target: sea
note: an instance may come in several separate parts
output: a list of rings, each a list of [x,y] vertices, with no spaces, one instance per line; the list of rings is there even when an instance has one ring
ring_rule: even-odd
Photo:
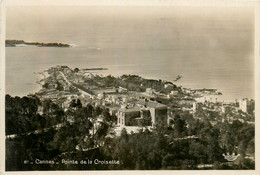
[[[254,99],[254,24],[253,13],[249,8],[245,11],[239,9],[223,10],[226,15],[224,19],[220,10],[210,9],[188,9],[184,8],[179,12],[180,8],[175,8],[175,12],[172,8],[165,7],[161,9],[144,7],[132,8],[76,7],[72,8],[64,7],[8,7],[6,17],[6,39],[15,39],[39,42],[56,42],[72,44],[70,48],[43,47],[29,46],[6,48],[6,93],[15,96],[24,96],[38,91],[40,87],[36,82],[39,77],[37,73],[57,65],[66,65],[72,68],[107,68],[107,70],[92,71],[99,74],[119,76],[125,74],[139,75],[145,78],[171,81],[177,85],[186,88],[196,89],[201,88],[213,88],[223,93],[222,100],[229,101],[245,98]],[[183,77],[175,83],[174,81],[178,75]]]

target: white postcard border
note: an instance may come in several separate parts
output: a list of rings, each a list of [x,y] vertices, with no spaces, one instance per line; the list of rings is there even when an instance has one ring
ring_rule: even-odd
[[[1,28],[0,32],[1,36],[0,69],[0,117],[0,139],[1,137],[0,146],[1,150],[0,155],[0,173],[3,174],[62,174],[99,174],[103,175],[108,174],[141,174],[145,175],[152,174],[202,174],[200,175],[209,174],[252,174],[260,174],[259,167],[260,163],[259,159],[260,147],[260,142],[259,138],[260,134],[259,121],[260,107],[260,76],[259,43],[260,34],[259,36],[260,28],[260,8],[259,4],[255,1],[232,1],[234,2],[211,0],[213,1],[194,1],[186,0],[182,1],[176,0],[105,0],[96,1],[92,0],[64,0],[60,1],[46,0],[6,0],[1,2]],[[5,10],[6,6],[39,6],[37,5],[46,6],[51,5],[78,6],[82,5],[93,6],[159,6],[170,6],[168,5],[177,6],[214,6],[218,5],[223,6],[255,6],[255,97],[256,103],[255,124],[255,160],[256,170],[175,170],[167,171],[169,170],[149,171],[80,171],[21,171],[17,172],[5,171],[5,101],[4,103],[5,97]]]

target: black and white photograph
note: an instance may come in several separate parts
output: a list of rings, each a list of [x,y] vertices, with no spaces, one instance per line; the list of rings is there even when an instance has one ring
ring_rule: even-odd
[[[5,172],[46,171],[82,171],[86,172],[100,170],[104,171],[119,170],[129,171],[136,170],[146,170],[174,172],[176,170],[191,170],[203,172],[207,170],[256,170],[255,136],[256,96],[255,72],[256,14],[254,5],[193,5],[82,5],[44,4],[20,5],[6,5],[4,8],[5,34],[0,36],[4,38],[5,64],[3,93],[5,135],[3,139]]]

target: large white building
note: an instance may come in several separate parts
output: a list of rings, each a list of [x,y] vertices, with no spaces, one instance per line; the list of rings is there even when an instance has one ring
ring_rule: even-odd
[[[142,101],[138,101],[135,105],[131,106],[125,106],[120,108],[117,113],[117,124],[121,126],[136,126],[140,125],[141,120],[143,120],[148,117],[151,121],[151,125],[153,126],[158,123],[163,122],[161,123],[167,125],[167,117],[168,119],[167,110],[167,106],[163,104],[161,104],[157,102],[141,100]]]
[[[219,95],[206,95],[199,97],[195,98],[196,101],[199,102],[203,103],[208,102],[216,103],[220,101],[221,100],[221,96]]]
[[[247,112],[247,99],[243,99],[239,101],[239,107],[243,112]]]
[[[249,112],[251,108],[252,111],[252,107],[254,110],[254,100],[249,100],[246,98],[245,98],[239,101],[239,109],[240,109],[244,112]]]

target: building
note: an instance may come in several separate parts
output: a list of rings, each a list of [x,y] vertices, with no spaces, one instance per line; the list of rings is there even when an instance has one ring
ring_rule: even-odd
[[[149,96],[154,96],[155,94],[155,93],[154,89],[150,88],[146,88],[145,94]]]
[[[154,126],[156,124],[161,123],[167,125],[167,117],[168,119],[167,110],[167,106],[163,104],[153,101],[145,100],[141,100],[137,102],[137,105],[141,106],[144,109],[148,109],[150,112],[152,122],[152,126]]]
[[[117,93],[117,90],[114,88],[106,88],[102,89],[95,89],[91,91],[100,99],[105,98],[103,97],[107,94],[110,94]]]
[[[223,104],[221,107],[221,112],[224,113],[228,113],[232,111],[232,110],[231,106],[227,104]]]
[[[239,101],[239,109],[243,110],[242,111],[247,113],[252,111],[253,113],[254,109],[254,100],[249,100],[246,98],[245,98]]]
[[[120,93],[125,93],[129,91],[125,88],[119,86],[118,91]]]
[[[203,104],[200,102],[193,102],[193,112],[195,112],[199,109],[202,109],[203,108]]]
[[[175,91],[171,91],[168,95],[167,93],[167,98],[173,98],[179,95],[177,94],[180,93],[176,90],[173,90]]]
[[[88,72],[85,72],[84,74],[84,78],[91,79],[93,79],[95,77],[92,73]]]
[[[121,108],[117,107],[110,107],[109,110],[109,114],[112,115],[116,115],[118,110]]]
[[[220,95],[203,95],[203,96],[195,98],[196,101],[200,102],[205,103],[205,102],[216,103],[220,101]]]
[[[176,90],[173,91],[172,92],[171,90],[170,95],[174,96],[178,95],[179,92]]]
[[[136,106],[129,108],[127,106],[123,106],[119,109],[118,110],[116,116],[117,114],[117,124],[121,126],[137,126],[138,124],[136,118],[140,118],[140,107]]]
[[[117,120],[118,118],[117,124],[121,126],[140,126],[145,125],[150,126],[154,126],[159,123],[162,123],[163,125],[167,125],[168,117],[167,110],[167,106],[157,102],[145,100],[140,100],[134,105],[130,107],[126,106],[123,106],[118,110],[117,115]]]

